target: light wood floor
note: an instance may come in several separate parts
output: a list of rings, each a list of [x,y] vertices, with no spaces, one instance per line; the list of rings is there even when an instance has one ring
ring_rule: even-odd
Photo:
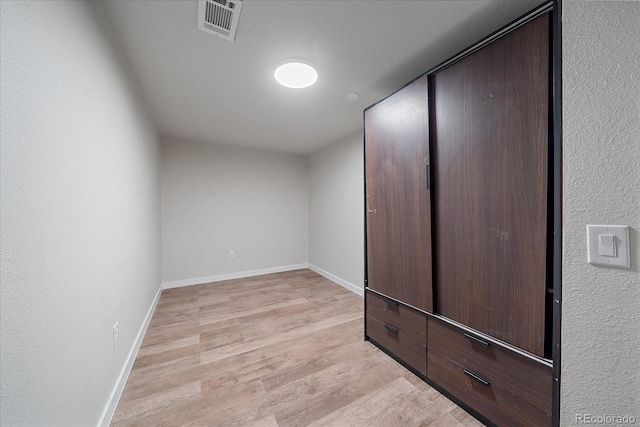
[[[363,298],[308,270],[299,270],[244,279],[165,290],[162,294],[139,352],[113,419],[111,426],[390,426],[481,426],[479,422],[364,339],[363,330]]]

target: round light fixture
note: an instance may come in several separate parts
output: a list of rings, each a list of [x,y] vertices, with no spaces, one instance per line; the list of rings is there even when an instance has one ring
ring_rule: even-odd
[[[346,99],[350,101],[355,101],[359,99],[360,95],[357,93],[356,93],[353,92],[346,95]]]
[[[288,61],[277,67],[274,73],[275,80],[285,87],[297,89],[309,87],[315,83],[318,77],[316,70],[309,64],[300,60],[288,60]]]

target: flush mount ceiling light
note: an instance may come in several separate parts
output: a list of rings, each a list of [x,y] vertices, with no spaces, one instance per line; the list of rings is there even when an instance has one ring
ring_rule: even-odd
[[[316,82],[318,75],[315,69],[310,64],[305,61],[296,59],[291,59],[286,61],[277,67],[274,73],[275,80],[285,87],[297,89],[309,87]]]

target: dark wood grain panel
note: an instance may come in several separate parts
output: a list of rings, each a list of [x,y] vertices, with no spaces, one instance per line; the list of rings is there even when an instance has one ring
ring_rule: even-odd
[[[427,79],[425,75],[389,97],[365,111],[365,150],[367,249],[368,287],[426,311],[432,311],[431,231],[430,194],[426,187],[427,176],[425,167],[429,164]]]
[[[511,393],[532,404],[549,415],[551,414],[552,375],[551,367],[527,358],[495,343],[489,341],[476,334],[469,334],[465,336],[466,331],[434,318],[428,318],[428,346],[455,362],[470,369]],[[473,339],[478,337],[482,343]]]
[[[551,417],[496,385],[492,383],[486,385],[475,379],[465,374],[465,367],[455,363],[438,352],[428,348],[428,377],[436,383],[451,392],[454,396],[474,409],[498,426],[513,427],[526,427],[551,426]]]
[[[367,313],[366,318],[366,327],[367,335],[373,340],[384,347],[392,353],[422,374],[426,374],[426,346],[408,335],[396,326],[392,324],[386,323]],[[393,332],[385,327],[387,325],[396,328],[399,332]]]
[[[426,345],[426,335],[427,323],[426,314],[420,312],[397,302],[393,301],[371,292],[367,291],[366,295],[367,301],[367,312],[384,322],[393,324],[400,330],[414,338],[419,342]]]
[[[432,76],[434,116],[433,131],[434,181],[434,245],[436,276],[436,311],[440,314],[540,356],[544,356],[547,232],[549,53],[548,47],[549,17],[546,13]]]

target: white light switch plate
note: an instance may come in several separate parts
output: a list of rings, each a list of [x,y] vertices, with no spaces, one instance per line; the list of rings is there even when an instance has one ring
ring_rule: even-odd
[[[616,267],[630,267],[629,241],[629,227],[617,225],[587,225],[588,262],[594,265],[598,265]]]

